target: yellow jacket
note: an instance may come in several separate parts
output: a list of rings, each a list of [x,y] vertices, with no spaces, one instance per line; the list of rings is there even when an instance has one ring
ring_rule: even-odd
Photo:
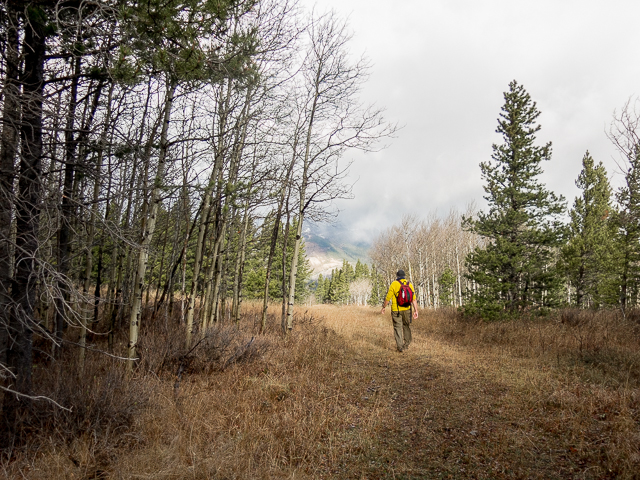
[[[391,301],[392,303],[391,305],[392,311],[404,311],[409,310],[412,306],[398,306],[397,301],[397,297],[400,291],[400,281],[396,280],[391,283],[386,298],[387,302]],[[415,290],[412,284],[405,279],[401,279],[402,282],[408,283],[414,295],[415,300]]]

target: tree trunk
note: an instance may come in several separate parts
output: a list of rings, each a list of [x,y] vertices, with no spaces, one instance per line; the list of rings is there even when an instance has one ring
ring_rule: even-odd
[[[247,199],[245,206],[240,238],[238,244],[238,249],[234,271],[233,295],[232,312],[232,316],[235,323],[239,323],[240,307],[242,299],[241,293],[242,287],[242,274],[245,261],[246,241],[249,219],[249,203]]]
[[[98,157],[96,168],[92,203],[92,207],[87,229],[87,234],[85,258],[85,267],[82,280],[83,290],[83,307],[81,310],[79,318],[81,323],[79,344],[79,362],[81,370],[84,368],[85,352],[87,333],[87,326],[91,323],[92,311],[95,304],[89,298],[89,293],[91,276],[93,265],[93,254],[92,249],[95,237],[95,226],[98,213],[98,204],[100,189],[101,170],[103,157],[100,150]],[[92,106],[92,110],[86,123],[83,127],[81,137],[85,137],[84,132],[87,132],[95,114],[102,89],[102,82],[97,88]],[[106,125],[102,137],[101,145],[105,145]],[[108,125],[109,110],[107,113],[107,123]],[[81,157],[86,157],[86,155],[81,155]]]
[[[462,306],[463,304],[461,282],[462,276],[461,278],[460,265],[459,258],[458,245],[456,245],[456,253],[457,275],[458,289],[459,305]]]
[[[198,233],[194,263],[193,277],[192,281],[187,310],[186,348],[190,348],[192,340],[194,317],[195,301],[197,294],[205,240],[205,235],[208,229],[207,226],[209,224],[211,212],[211,197],[216,171],[215,166],[204,194],[202,212],[198,228]]]
[[[289,283],[289,290],[287,310],[287,320],[285,332],[292,330],[293,324],[293,310],[295,298],[295,289],[298,265],[298,260],[302,238],[302,227],[304,216],[302,208],[299,213],[293,255],[292,253]]]
[[[12,259],[13,253],[12,240],[13,199],[14,195],[15,162],[18,142],[20,113],[20,89],[18,81],[19,44],[18,29],[18,13],[10,3],[7,8],[6,29],[6,50],[4,87],[3,92],[4,101],[2,123],[2,134],[0,146],[0,311],[9,313],[11,306]],[[6,361],[6,351],[9,334],[8,315],[2,315],[0,322],[0,364],[4,365]]]
[[[33,7],[29,20],[25,22],[24,41],[24,66],[21,134],[20,165],[16,206],[16,245],[14,279],[11,295],[14,306],[9,313],[9,326],[13,340],[7,347],[7,365],[12,376],[11,387],[17,394],[5,394],[3,403],[4,437],[2,443],[11,442],[19,427],[18,422],[25,420],[31,404],[30,396],[32,388],[32,362],[33,330],[36,325],[34,314],[37,280],[36,259],[38,255],[38,239],[41,193],[42,121],[43,90],[44,86],[43,75],[45,52],[45,35],[42,21],[43,13],[38,7]]]
[[[287,261],[287,251],[290,223],[289,202],[287,198],[286,207],[287,216],[283,234],[282,259],[282,265],[281,292],[282,296],[281,309],[281,329],[286,335],[286,317],[288,296],[287,293],[287,277],[286,273]]]
[[[132,371],[136,353],[140,326],[142,293],[149,254],[149,249],[156,225],[158,211],[161,200],[160,195],[166,169],[168,142],[168,129],[171,117],[171,111],[177,82],[167,80],[167,90],[165,100],[159,152],[158,164],[151,195],[149,215],[143,221],[141,244],[138,257],[133,297],[130,318],[130,326],[128,350],[128,370]]]
[[[210,310],[209,320],[208,324],[212,324],[220,320],[218,313],[218,306],[220,301],[222,288],[222,275],[226,266],[226,255],[228,247],[228,241],[226,241],[226,234],[227,220],[225,215],[221,228],[221,232],[216,241],[216,245],[214,247],[214,256],[217,260],[215,264],[215,280],[213,285],[211,306],[209,306]],[[224,292],[222,292],[222,301],[225,297]]]
[[[74,73],[70,87],[69,100],[65,130],[65,160],[62,198],[60,210],[61,215],[58,236],[58,289],[60,293],[56,299],[56,311],[55,334],[57,343],[56,356],[60,356],[64,325],[67,319],[70,297],[70,282],[69,277],[71,240],[73,204],[74,179],[76,170],[76,152],[77,140],[74,135],[78,85],[81,68],[81,57],[74,57]]]
[[[270,242],[270,247],[267,262],[263,303],[260,334],[264,334],[266,327],[266,320],[269,296],[269,287],[273,261],[277,245],[277,242],[280,230],[280,224],[282,215],[282,211],[289,186],[290,177],[295,163],[295,152],[288,167],[288,168],[281,191],[281,193]],[[283,265],[284,263],[284,256],[283,258]]]

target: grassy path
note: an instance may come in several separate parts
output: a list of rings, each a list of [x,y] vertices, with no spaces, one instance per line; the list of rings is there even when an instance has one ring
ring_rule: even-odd
[[[74,437],[41,436],[33,439],[35,448],[25,448],[13,460],[0,462],[0,478],[89,480],[94,478],[171,480],[318,479],[578,479],[640,479],[640,357],[637,346],[640,325],[605,323],[599,316],[590,323],[574,322],[573,327],[555,321],[470,324],[424,311],[412,326],[414,341],[404,354],[395,351],[390,315],[368,307],[313,306],[299,312],[294,332],[284,339],[273,320],[267,335],[255,337],[255,324],[260,317],[260,306],[249,306],[240,331],[234,325],[220,325],[212,339],[235,341],[228,352],[254,338],[255,357],[226,368],[213,368],[220,363],[218,347],[202,348],[177,383],[175,362],[153,374],[141,368],[137,376],[124,378],[118,364],[93,356],[95,373],[109,367],[109,376],[87,376],[78,405],[92,408],[104,423]],[[144,352],[151,366],[162,362],[168,337],[149,335]],[[56,429],[69,425],[59,420]]]
[[[371,449],[360,461],[344,471],[345,476],[356,478],[394,478],[398,479],[443,478],[638,478],[627,473],[620,476],[606,470],[599,455],[606,454],[606,449],[593,451],[593,439],[583,430],[593,427],[591,418],[581,418],[582,412],[571,411],[571,402],[558,399],[563,379],[534,360],[514,358],[498,349],[474,350],[436,339],[430,331],[428,318],[417,319],[413,325],[414,340],[409,350],[401,354],[395,351],[390,318],[368,308],[351,309],[349,316],[334,307],[317,307],[318,314],[323,315],[328,326],[337,332],[351,346],[345,356],[344,376],[369,378],[368,384],[359,386],[364,409],[374,401],[385,406]],[[579,381],[574,387],[580,389]]]

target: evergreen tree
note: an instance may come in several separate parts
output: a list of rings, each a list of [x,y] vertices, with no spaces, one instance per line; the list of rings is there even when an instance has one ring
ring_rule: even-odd
[[[315,292],[316,303],[323,303],[325,295],[325,285],[324,278],[322,274],[319,274],[316,284]]]
[[[337,303],[338,299],[337,284],[338,271],[336,269],[332,269],[331,275],[328,288],[326,290],[326,298],[327,302],[332,303]]]
[[[349,269],[350,265],[345,261],[342,268],[338,271],[335,281],[335,298],[334,303],[340,304],[344,304],[348,303],[349,297],[349,277],[352,276],[352,270]]]
[[[352,282],[355,278],[355,273],[353,267],[345,260],[343,260],[342,273],[343,271],[344,281],[347,285]]]
[[[534,144],[540,126],[535,123],[540,114],[535,103],[522,86],[513,80],[504,96],[505,102],[498,120],[497,132],[503,136],[504,143],[493,146],[492,162],[482,162],[480,166],[489,208],[487,213],[479,212],[476,218],[465,218],[465,228],[486,238],[487,242],[485,248],[476,248],[466,257],[467,275],[478,287],[465,307],[467,313],[480,315],[486,318],[494,318],[512,314],[533,307],[551,306],[556,304],[560,283],[554,264],[554,249],[560,246],[561,224],[558,218],[565,208],[563,197],[557,197],[538,182],[537,177],[542,173],[541,162],[551,158],[551,143],[539,147]]]
[[[245,274],[243,278],[244,297],[250,299],[263,298],[266,278],[266,266],[269,247],[269,236],[274,227],[274,220],[273,216],[268,216],[261,227],[261,231],[252,242],[255,246],[251,250],[246,261]],[[296,301],[302,301],[309,292],[308,284],[311,274],[311,268],[307,258],[305,244],[301,241],[298,260],[298,273],[296,279]],[[269,295],[271,299],[283,298],[282,285],[282,252],[279,248],[275,255],[273,266],[272,278],[269,284]],[[287,259],[293,255],[295,239],[295,223],[294,228],[290,228],[287,243]],[[286,279],[289,279],[290,265],[288,260],[285,268]],[[280,225],[281,236],[284,236],[285,227]]]
[[[456,277],[454,273],[448,265],[445,270],[442,274],[439,279],[439,284],[440,290],[439,295],[440,303],[444,306],[450,306],[453,304],[454,296],[454,289],[456,282]]]
[[[615,217],[615,223],[617,227],[617,235],[618,259],[616,267],[616,273],[619,280],[619,302],[623,309],[630,305],[638,292],[638,281],[640,277],[640,251],[638,247],[640,243],[640,146],[635,146],[633,151],[628,154],[629,167],[625,175],[625,185],[617,192],[616,197],[620,207],[620,211]]]
[[[355,268],[355,275],[354,280],[356,280],[360,278],[369,278],[369,269],[367,264],[363,263],[358,259]]]
[[[323,288],[324,294],[322,301],[323,303],[327,303],[330,301],[329,298],[329,292],[331,285],[331,280],[329,277],[325,277],[324,280],[324,290]]]
[[[568,243],[562,248],[561,267],[571,284],[575,289],[575,304],[579,307],[585,306],[585,301],[591,301],[596,305],[617,303],[617,290],[612,275],[613,249],[613,234],[611,216],[613,209],[611,202],[611,190],[604,167],[601,162],[596,166],[592,157],[587,152],[582,160],[583,168],[575,184],[582,190],[582,196],[576,198],[570,214],[569,236]]]
[[[379,306],[382,304],[387,292],[382,276],[376,270],[375,266],[372,266],[371,271],[370,277],[371,281],[371,294],[369,300],[369,304],[372,306]]]

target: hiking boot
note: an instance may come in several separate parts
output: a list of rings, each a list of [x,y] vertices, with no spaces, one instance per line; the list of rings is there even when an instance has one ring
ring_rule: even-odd
[[[403,350],[407,350],[409,348],[409,344],[406,344],[403,346]]]
[[[404,352],[403,351],[403,349],[401,348],[397,348],[397,351],[400,353]]]

